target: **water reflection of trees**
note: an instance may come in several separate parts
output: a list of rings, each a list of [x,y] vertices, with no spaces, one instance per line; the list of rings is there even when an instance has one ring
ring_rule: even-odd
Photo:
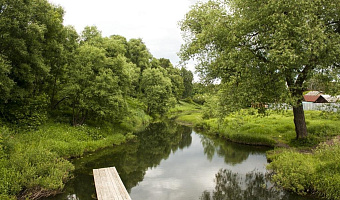
[[[75,194],[77,198],[81,200],[85,199],[89,199],[89,193],[95,196],[95,189],[93,182],[92,169],[112,166],[116,167],[128,191],[142,181],[148,168],[158,166],[162,160],[167,159],[171,153],[190,146],[192,141],[191,133],[193,129],[175,124],[162,122],[152,124],[144,131],[137,134],[137,139],[133,142],[96,152],[81,159],[75,160],[74,163],[76,167],[74,174],[76,178],[69,182],[70,187],[69,187],[64,195],[71,194]],[[59,199],[65,199],[64,197]]]
[[[215,154],[216,152],[218,156],[225,158],[224,159],[225,163],[233,165],[241,163],[247,159],[250,153],[257,153],[258,151],[262,151],[265,149],[254,149],[254,147],[250,147],[245,145],[240,145],[233,143],[226,142],[223,140],[217,139],[212,137],[204,136],[206,135],[201,135],[201,141],[202,145],[204,148],[204,153],[210,161],[211,161]]]
[[[214,191],[210,192],[204,191],[199,200],[260,200],[285,200],[292,199],[289,194],[277,189],[269,182],[269,178],[262,173],[256,171],[248,172],[245,176],[225,169],[221,169],[215,176],[215,181],[216,185]]]
[[[151,124],[146,130],[138,134],[138,140],[133,147],[136,151],[124,154],[124,158],[115,164],[120,173],[124,183],[128,190],[129,191],[141,181],[143,180],[146,170],[150,167],[155,167],[159,165],[162,160],[167,159],[172,152],[175,152],[179,149],[183,149],[190,146],[192,141],[191,134],[192,130],[190,128],[173,124],[163,123]]]

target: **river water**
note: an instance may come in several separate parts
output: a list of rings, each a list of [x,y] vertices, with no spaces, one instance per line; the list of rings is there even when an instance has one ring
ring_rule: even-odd
[[[301,197],[275,188],[265,175],[267,162],[265,152],[268,148],[241,145],[227,142],[221,139],[209,137],[197,133],[188,127],[166,123],[151,124],[145,131],[137,134],[137,138],[134,142],[105,149],[72,161],[76,168],[74,172],[74,178],[68,182],[63,193],[54,197],[49,198],[45,200],[91,200],[96,198],[92,169],[116,166],[124,184],[133,200],[220,200],[224,199],[237,200],[306,200],[315,198]]]

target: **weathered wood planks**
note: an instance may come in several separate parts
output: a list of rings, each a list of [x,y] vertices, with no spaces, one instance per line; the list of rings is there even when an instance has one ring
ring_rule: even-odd
[[[131,199],[123,183],[120,178],[118,173],[115,167],[109,167],[111,168],[93,169],[93,172],[95,184],[97,195],[97,199],[100,200],[131,200]]]

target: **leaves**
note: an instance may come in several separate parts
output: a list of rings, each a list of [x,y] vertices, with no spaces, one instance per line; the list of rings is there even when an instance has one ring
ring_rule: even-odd
[[[180,55],[184,61],[194,58],[198,61],[197,69],[204,77],[208,81],[218,78],[222,82],[225,93],[221,104],[227,102],[226,107],[237,109],[246,107],[253,103],[288,103],[297,108],[302,106],[301,102],[303,98],[304,85],[315,74],[333,74],[331,79],[335,80],[339,78],[334,73],[339,69],[340,37],[337,26],[339,20],[340,0],[333,1],[313,0],[281,1],[273,0],[269,1],[235,0],[227,1],[218,0],[205,3],[197,3],[180,24],[184,35],[185,43],[182,47]],[[307,136],[305,125],[303,113],[299,117],[297,136]]]

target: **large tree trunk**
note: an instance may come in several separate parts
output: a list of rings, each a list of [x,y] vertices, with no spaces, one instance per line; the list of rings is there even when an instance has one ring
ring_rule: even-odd
[[[308,134],[307,133],[307,129],[306,125],[304,112],[302,102],[297,102],[299,103],[295,106],[293,106],[294,120],[296,136],[297,140],[298,139],[306,138]]]

